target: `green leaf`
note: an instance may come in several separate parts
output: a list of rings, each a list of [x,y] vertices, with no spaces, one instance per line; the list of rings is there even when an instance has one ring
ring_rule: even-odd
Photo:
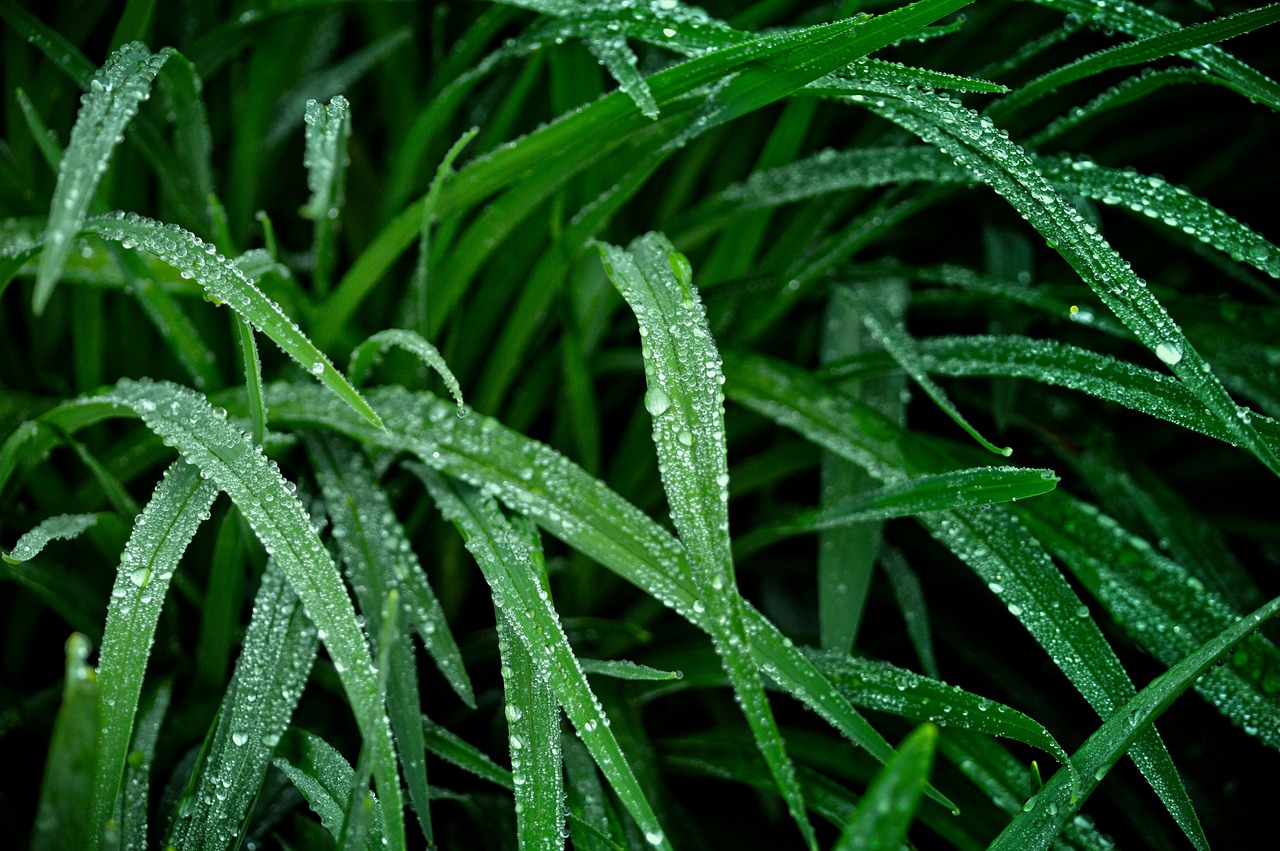
[[[1043,750],[1065,767],[1069,764],[1068,755],[1043,726],[1015,709],[962,689],[887,663],[853,657],[847,653],[828,651],[808,654],[843,695],[856,705],[946,727],[965,729],[1015,740]]]
[[[1272,4],[1219,18],[1203,23],[1179,28],[1093,53],[1040,76],[1017,89],[995,105],[988,112],[997,120],[1045,95],[1073,82],[1117,68],[1139,64],[1175,54],[1187,53],[1252,31],[1280,20],[1280,4]]]
[[[706,609],[712,638],[755,739],[808,846],[817,847],[798,782],[750,654],[741,598],[737,591],[729,538],[727,449],[725,439],[721,363],[687,259],[660,234],[650,234],[633,242],[626,250],[602,245],[601,253],[608,276],[635,313],[640,328],[647,383],[645,405],[652,417],[660,471],[675,525],[687,555],[699,602]]]
[[[142,513],[138,515],[115,576],[99,660],[98,678],[103,699],[90,819],[95,831],[88,848],[99,848],[104,830],[115,815],[138,703],[150,652],[167,589],[183,555],[217,495],[217,487],[202,478],[197,468],[180,460],[170,466]]]
[[[50,541],[73,539],[98,522],[98,514],[79,514],[77,515],[61,515],[49,518],[43,521],[36,527],[22,535],[9,552],[2,554],[4,562],[15,565],[34,558],[45,548]]]
[[[438,373],[460,408],[465,404],[459,383],[439,351],[430,343],[414,331],[403,329],[387,329],[376,333],[359,345],[352,353],[349,369],[353,383],[361,384],[372,368],[392,346],[399,347],[415,355],[427,366]]]
[[[428,394],[411,394],[399,388],[381,388],[370,391],[388,423],[385,433],[347,415],[347,409],[329,403],[329,394],[316,394],[303,387],[276,385],[269,389],[269,400],[281,423],[301,427],[323,425],[370,444],[400,451],[413,451],[424,463],[492,493],[509,506],[534,518],[539,525],[637,586],[707,632],[706,611],[694,605],[698,598],[680,543],[638,509],[549,447],[507,429],[496,421],[473,413],[458,418],[454,407]],[[883,762],[893,753],[889,745],[845,700],[834,693],[828,681],[767,618],[747,603],[744,616],[755,662],[783,687],[846,736]],[[88,412],[68,411],[61,416],[83,419]],[[947,800],[931,789],[930,794],[949,806]]]
[[[33,835],[33,844],[56,851],[69,851],[96,846],[98,833],[91,816],[90,801],[95,792],[93,766],[97,758],[100,696],[97,674],[87,661],[91,649],[88,640],[76,632],[68,640],[66,646],[66,671],[62,692],[62,700],[55,719],[38,800]]]
[[[268,298],[236,264],[218,253],[215,246],[174,225],[166,225],[136,214],[119,213],[87,221],[84,229],[92,233],[153,254],[200,284],[216,304],[225,304],[271,339],[309,373],[317,378],[374,425],[381,424],[378,416],[356,390],[276,303]]]
[[[739,557],[787,537],[872,520],[911,516],[923,513],[975,507],[1029,498],[1052,491],[1060,479],[1050,470],[1009,467],[980,467],[941,474],[915,477],[889,486],[847,497],[819,508],[804,511],[780,522],[761,526],[735,541],[735,554]]]
[[[858,849],[893,849],[901,845],[913,820],[932,765],[938,729],[929,723],[919,727],[902,742],[894,759],[879,772],[845,828],[835,847],[836,851],[854,851]]]
[[[610,677],[623,680],[642,681],[660,681],[679,680],[684,675],[679,671],[667,671],[640,664],[627,660],[611,660],[579,659],[580,665],[584,673]]]
[[[290,756],[274,758],[273,764],[293,782],[335,841],[341,836],[349,798],[355,778],[355,772],[341,754],[321,738],[305,731],[292,728],[284,746]],[[383,822],[380,804],[375,800],[370,817],[370,827],[365,846],[372,851],[382,847]]]
[[[61,162],[45,236],[46,249],[40,260],[32,308],[37,315],[42,313],[57,283],[76,234],[80,229],[101,177],[106,170],[115,147],[123,140],[125,128],[149,96],[152,83],[168,57],[168,52],[153,54],[140,42],[132,42],[113,53],[90,81]]]
[[[1071,791],[1061,771],[1056,774],[1010,823],[991,846],[998,851],[1006,849],[1047,849],[1084,800],[1098,785],[1114,765],[1165,710],[1219,659],[1235,645],[1280,611],[1280,596],[1232,624],[1163,673],[1112,714],[1072,757],[1083,781],[1082,794],[1078,799]]]
[[[275,561],[269,561],[256,597],[240,655],[218,712],[216,723],[174,821],[167,845],[174,847],[224,847],[228,837],[244,836],[245,822],[260,791],[275,750],[285,732],[311,672],[318,648],[317,633]]]
[[[501,767],[476,747],[468,743],[447,729],[423,716],[425,744],[431,753],[480,778],[484,779],[509,791],[513,791],[514,785],[511,772]]]
[[[96,398],[95,403],[131,409],[161,438],[176,446],[185,458],[216,483],[235,502],[269,553],[273,554],[323,638],[366,741],[373,749],[379,789],[386,805],[388,844],[394,849],[404,848],[404,834],[395,751],[386,723],[372,723],[372,719],[385,717],[377,696],[376,678],[370,651],[337,568],[316,535],[291,486],[243,432],[226,422],[201,395],[169,383],[124,380],[111,393]]]
[[[511,525],[492,501],[435,475],[426,468],[416,464],[412,469],[422,479],[443,514],[458,527],[493,592],[495,606],[528,655],[540,680],[548,685],[628,812],[632,815],[650,845],[663,848],[671,847],[624,755],[560,625],[559,618],[538,577],[528,535]],[[549,765],[534,763],[533,771],[548,772]],[[513,770],[513,784],[520,787],[521,771]],[[557,746],[555,771],[559,771]]]
[[[314,286],[316,292],[322,295],[328,291],[336,262],[336,241],[341,210],[345,201],[347,146],[351,125],[349,104],[345,97],[338,95],[323,106],[315,100],[308,100],[305,107],[306,141],[304,164],[308,171],[308,184],[311,194],[309,201],[299,212],[302,216],[315,222],[313,249],[315,257]]]

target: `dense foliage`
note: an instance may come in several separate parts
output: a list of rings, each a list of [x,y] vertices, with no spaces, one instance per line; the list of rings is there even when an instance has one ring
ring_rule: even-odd
[[[1273,625],[1280,560],[1280,311],[1276,165],[1280,8],[1172,0],[923,0],[914,4],[643,0],[94,2],[0,3],[4,111],[0,158],[0,513],[0,664],[0,819],[8,843],[46,849],[416,848],[1104,848],[1247,847],[1273,831],[1266,778],[1280,768],[1280,659]]]

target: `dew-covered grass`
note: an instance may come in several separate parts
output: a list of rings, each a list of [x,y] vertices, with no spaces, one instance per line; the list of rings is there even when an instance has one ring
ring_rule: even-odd
[[[1280,56],[1272,48],[1280,6],[1167,0],[922,0],[916,3],[560,0],[44,4],[0,1],[0,612],[0,824],[8,846],[44,849],[240,849],[1063,848],[1251,847],[1274,831],[1270,778],[1280,769],[1280,586],[1280,397],[1279,192]]]

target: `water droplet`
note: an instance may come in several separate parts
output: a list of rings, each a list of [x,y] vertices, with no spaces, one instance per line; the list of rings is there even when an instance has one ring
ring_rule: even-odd
[[[669,396],[660,386],[652,386],[645,395],[645,406],[652,416],[656,417],[661,415],[669,409],[671,405],[671,401]]]
[[[312,364],[310,368],[310,372],[314,375],[321,375],[324,371],[324,366],[323,362],[316,361]]]
[[[1156,348],[1156,354],[1159,359],[1166,364],[1171,366],[1177,364],[1182,358],[1182,352],[1178,345],[1174,342],[1166,341],[1159,344]]]
[[[232,734],[232,741],[237,746],[242,746],[247,743],[249,738],[248,734],[241,731],[237,731]]]

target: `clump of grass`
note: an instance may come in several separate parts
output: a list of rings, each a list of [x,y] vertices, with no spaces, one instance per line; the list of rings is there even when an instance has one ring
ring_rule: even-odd
[[[1274,642],[1275,484],[1280,465],[1279,251],[1261,200],[1279,189],[1270,156],[1280,95],[1266,32],[1280,6],[1211,11],[1192,3],[924,0],[910,5],[553,0],[435,6],[393,3],[196,4],[183,12],[135,1],[50,9],[2,3],[6,121],[0,157],[0,485],[5,621],[2,735],[14,753],[0,795],[10,837],[36,848],[428,847],[629,849],[695,847],[1207,848],[1248,842],[1269,831],[1267,791],[1252,780],[1280,751],[1280,655]]]

